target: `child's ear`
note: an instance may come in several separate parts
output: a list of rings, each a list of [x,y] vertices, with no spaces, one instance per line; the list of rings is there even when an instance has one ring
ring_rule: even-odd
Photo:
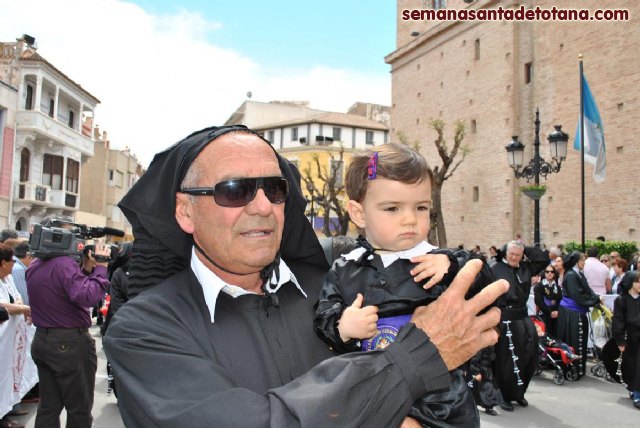
[[[351,219],[356,225],[358,228],[363,229],[366,227],[366,221],[363,206],[359,203],[353,200],[348,200],[346,207]]]

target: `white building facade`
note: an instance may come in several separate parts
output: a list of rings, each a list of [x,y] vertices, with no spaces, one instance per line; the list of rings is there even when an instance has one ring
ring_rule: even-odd
[[[14,141],[2,141],[12,146],[13,161],[9,164],[3,163],[3,177],[10,173],[12,184],[9,198],[11,207],[7,219],[7,227],[28,231],[33,223],[38,223],[45,217],[53,215],[65,215],[74,218],[80,206],[80,166],[85,158],[94,156],[93,128],[95,108],[100,101],[60,71],[38,54],[33,46],[33,39],[25,36],[12,43],[0,43],[0,80],[17,89],[14,122],[5,122],[5,126],[14,129]]]

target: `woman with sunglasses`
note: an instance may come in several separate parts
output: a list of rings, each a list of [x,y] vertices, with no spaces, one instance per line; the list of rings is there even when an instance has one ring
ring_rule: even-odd
[[[543,271],[544,278],[534,286],[534,298],[538,313],[541,317],[545,324],[547,333],[551,336],[557,338],[557,326],[558,310],[559,304],[562,298],[562,290],[557,280],[558,275],[553,266],[549,265]]]

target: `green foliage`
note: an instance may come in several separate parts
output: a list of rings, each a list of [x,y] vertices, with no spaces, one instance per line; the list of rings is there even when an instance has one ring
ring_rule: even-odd
[[[522,191],[531,190],[546,190],[546,185],[543,184],[539,185],[531,184],[533,185],[523,185],[518,188]]]
[[[599,240],[585,240],[585,250],[593,246],[599,249],[598,250],[599,255],[605,254],[609,254],[613,251],[617,251],[620,255],[620,256],[630,262],[633,258],[633,256],[638,250],[637,242],[631,241],[608,241],[604,242]],[[574,251],[582,251],[581,243],[576,241],[569,241],[564,244],[564,248],[567,253]]]

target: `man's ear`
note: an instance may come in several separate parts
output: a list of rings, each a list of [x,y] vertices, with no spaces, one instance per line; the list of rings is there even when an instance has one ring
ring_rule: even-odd
[[[353,200],[348,200],[346,207],[351,219],[359,228],[364,229],[366,226],[366,221],[365,217],[364,210],[361,204]]]
[[[194,230],[193,217],[193,206],[188,194],[180,193],[176,193],[176,205],[175,216],[176,220],[180,227],[184,232],[189,234],[193,234]]]

